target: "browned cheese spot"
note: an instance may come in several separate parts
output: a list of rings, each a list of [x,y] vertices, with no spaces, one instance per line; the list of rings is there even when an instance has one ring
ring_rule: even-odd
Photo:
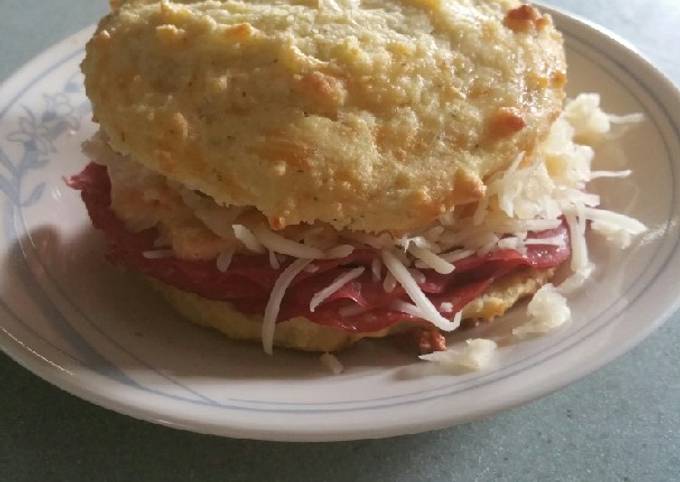
[[[522,130],[526,125],[525,121],[518,109],[512,108],[500,108],[492,115],[488,121],[487,132],[487,138],[493,141],[503,139],[511,136]]]
[[[557,89],[561,89],[565,86],[567,82],[567,78],[566,73],[561,71],[556,71],[558,72],[554,72],[551,78],[552,87]]]
[[[273,216],[268,219],[269,224],[272,229],[276,231],[284,230],[287,226],[287,222],[284,216]]]
[[[228,40],[236,42],[242,42],[252,38],[256,30],[251,24],[247,23],[242,23],[230,27],[224,30],[224,35]]]
[[[186,31],[170,24],[158,25],[155,30],[156,36],[161,43],[163,45],[167,47],[179,47],[186,43]]]
[[[346,101],[347,92],[343,81],[334,76],[328,75],[318,71],[314,71],[301,77],[297,84],[296,89],[300,95],[302,95],[309,104],[322,111],[330,111],[334,112]]]
[[[486,187],[480,178],[475,174],[463,168],[461,168],[456,171],[454,179],[454,190],[447,205],[447,209],[455,205],[466,204],[478,201],[483,198],[486,191]]]
[[[549,18],[542,16],[540,12],[534,7],[529,5],[521,5],[520,7],[510,10],[507,14],[504,21],[506,26],[515,32],[521,33],[525,33],[542,30],[550,24]]]
[[[453,185],[451,190],[446,196],[433,199],[426,187],[414,193],[413,201],[423,218],[433,219],[448,211],[454,207],[459,205],[463,205],[476,202],[483,198],[486,188],[484,184],[478,176],[464,168],[461,168],[457,170],[453,180]]]
[[[310,158],[313,152],[312,148],[304,144],[294,142],[285,138],[276,136],[271,136],[264,139],[255,150],[263,158],[275,164],[275,169],[281,170],[281,163],[285,163],[287,170],[294,171],[307,171],[311,166],[311,162]]]

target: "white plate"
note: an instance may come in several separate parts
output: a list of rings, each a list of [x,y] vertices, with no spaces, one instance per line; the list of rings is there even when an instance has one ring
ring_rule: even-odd
[[[609,34],[564,14],[553,12],[566,37],[570,69],[570,92],[600,91],[605,109],[617,113],[644,112],[649,120],[600,158],[599,169],[628,163],[635,171],[631,180],[597,183],[607,207],[633,214],[653,229],[636,249],[618,253],[592,243],[598,270],[593,281],[570,301],[576,318],[569,327],[548,337],[503,347],[493,369],[463,376],[408,376],[417,360],[385,343],[366,343],[340,356],[347,369],[341,376],[329,376],[316,357],[279,351],[270,359],[256,346],[237,344],[181,320],[144,287],[110,268],[102,258],[103,239],[91,228],[78,194],[66,188],[61,177],[76,172],[86,163],[78,145],[94,131],[78,68],[90,28],[56,45],[28,64],[0,88],[0,184],[4,234],[0,242],[0,344],[5,352],[39,376],[80,397],[119,412],[174,427],[235,437],[295,441],[322,441],[381,437],[425,431],[473,419],[543,396],[595,370],[637,344],[678,308],[680,261],[678,223],[680,183],[680,97],[672,84],[634,51]]]

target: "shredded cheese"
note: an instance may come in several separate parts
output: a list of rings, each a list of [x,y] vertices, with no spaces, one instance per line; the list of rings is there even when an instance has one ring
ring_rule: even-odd
[[[534,219],[517,221],[511,220],[506,223],[499,226],[499,232],[510,233],[532,231],[540,231],[554,229],[560,226],[562,220],[556,219]]]
[[[479,202],[477,207],[473,215],[473,219],[472,220],[474,225],[477,226],[481,225],[484,221],[485,216],[486,218],[487,211],[489,204],[489,196],[487,195]]]
[[[570,234],[572,255],[571,256],[571,268],[573,272],[578,272],[583,273],[587,270],[589,265],[585,235],[585,233],[582,229],[582,224],[585,225],[585,223],[580,223],[574,214],[565,214],[565,218],[569,229]]]
[[[329,259],[340,259],[345,258],[351,255],[355,249],[353,245],[343,244],[330,249],[325,253],[325,257]]]
[[[235,250],[236,249],[232,248],[222,252],[217,256],[216,261],[216,266],[217,270],[223,273],[227,272],[232,261]]]
[[[621,249],[629,247],[632,242],[632,234],[621,226],[621,225],[605,221],[596,221],[591,224],[591,226],[594,232],[604,236],[606,240]]]
[[[423,264],[441,274],[450,274],[455,270],[455,266],[430,250],[426,248],[415,245],[411,245],[408,249],[411,254],[420,260]]]
[[[608,118],[611,124],[635,124],[639,123],[644,122],[645,118],[644,114],[640,113],[635,113],[631,114],[623,115],[621,116],[612,114],[608,114]]]
[[[456,312],[452,320],[452,323],[455,325],[453,326],[459,327],[462,321],[463,312],[461,311],[457,311],[459,312]]]
[[[413,268],[409,268],[408,270],[411,275],[417,283],[418,284],[424,284],[427,280],[425,274],[421,271],[417,269]]]
[[[183,200],[194,199],[194,213],[199,220],[211,231],[218,236],[224,238],[228,239],[233,237],[233,232],[230,228],[232,224],[243,210],[243,208],[237,207],[226,208],[221,206],[216,206],[208,200],[202,198],[191,191],[183,188],[182,196]],[[202,207],[207,204],[210,207]]]
[[[526,251],[525,241],[519,237],[515,236],[511,236],[499,240],[497,244],[499,249],[510,249],[522,252]]]
[[[632,174],[632,170],[625,170],[621,171],[592,171],[589,177],[590,181],[601,178],[624,178],[628,177]]]
[[[618,226],[629,234],[637,236],[647,231],[647,227],[636,219],[625,215],[602,209],[585,208],[583,212],[584,216],[591,221],[605,223]]]
[[[271,251],[302,259],[317,259],[325,257],[323,251],[317,248],[305,245],[286,238],[270,230],[263,225],[258,225],[255,229],[254,233],[257,241]]]
[[[389,293],[393,292],[396,287],[397,283],[396,279],[394,277],[391,273],[388,272],[385,277],[383,281],[383,288],[385,292]]]
[[[441,225],[446,227],[449,226],[453,226],[456,222],[453,211],[451,211],[439,216],[438,220],[441,224]]]
[[[493,340],[485,339],[468,339],[463,347],[454,347],[444,351],[435,352],[419,356],[421,360],[433,362],[440,366],[441,368],[454,374],[458,374],[461,370],[468,371],[478,371],[487,368],[491,363],[498,346]]]
[[[555,237],[539,238],[528,238],[522,242],[527,246],[533,245],[544,246],[565,246],[565,239],[561,236],[553,236]]]
[[[246,226],[236,224],[232,226],[235,237],[249,250],[259,254],[264,254],[265,250],[262,244],[258,240],[253,233]]]
[[[309,306],[310,312],[314,312],[318,306],[344,286],[351,281],[361,276],[366,269],[363,267],[358,267],[344,273],[339,276],[329,285],[313,295]]]
[[[497,245],[500,240],[498,236],[493,233],[489,233],[488,241],[484,244],[477,250],[477,254],[483,256],[491,252]]]
[[[471,250],[457,250],[452,252],[440,255],[441,258],[450,263],[454,263],[469,257],[475,254],[475,252]]]
[[[591,265],[579,272],[574,273],[565,280],[559,285],[557,289],[560,294],[567,295],[572,293],[583,286],[590,277],[595,268]]]
[[[382,264],[380,259],[378,258],[374,258],[371,263],[372,279],[375,283],[376,282],[380,281],[382,274]]]
[[[434,242],[432,242],[423,236],[417,236],[411,237],[403,236],[397,240],[397,244],[403,248],[403,252],[405,253],[413,247],[437,253],[441,251],[441,248]]]
[[[389,305],[392,310],[407,314],[412,316],[418,318],[422,317],[422,314],[418,307],[410,303],[403,301],[399,300],[395,300]]]
[[[276,270],[280,269],[280,264],[276,254],[274,251],[269,250],[268,253],[269,260],[271,268]]]
[[[520,337],[545,334],[558,328],[571,320],[571,312],[568,306],[566,298],[551,284],[546,284],[535,293],[526,310],[530,320],[513,330],[513,335]]]
[[[599,94],[581,94],[575,99],[567,103],[564,110],[564,115],[567,120],[574,130],[574,137],[582,142],[593,143],[602,138],[606,133],[610,131],[610,117],[599,108],[600,102],[600,98]]]
[[[293,280],[312,260],[307,259],[297,259],[287,266],[279,276],[275,283],[265,308],[262,326],[262,343],[264,352],[270,355],[273,355],[273,343],[277,318],[283,298],[288,287]]]
[[[383,263],[397,281],[404,289],[408,295],[418,308],[421,314],[421,318],[431,323],[435,326],[443,331],[452,331],[457,328],[454,324],[442,316],[427,297],[422,291],[407,269],[396,256],[389,251],[383,249],[382,254]]]
[[[337,375],[341,374],[344,370],[344,366],[342,364],[336,356],[330,353],[325,353],[320,356],[320,360],[321,364],[329,370],[332,374]]]

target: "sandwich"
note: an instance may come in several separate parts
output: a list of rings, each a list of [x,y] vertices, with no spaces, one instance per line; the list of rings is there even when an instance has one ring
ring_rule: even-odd
[[[550,16],[515,0],[313,0],[124,0],[115,2],[89,42],[82,70],[99,132],[83,145],[91,163],[68,183],[80,192],[94,226],[106,236],[109,261],[143,277],[190,321],[219,330],[232,339],[258,341],[270,355],[275,345],[305,351],[335,352],[364,339],[402,335],[413,338],[422,353],[446,350],[446,334],[501,316],[519,300],[534,294],[548,320],[564,308],[562,294],[583,282],[592,273],[585,237],[587,228],[625,246],[645,228],[633,219],[598,208],[600,199],[585,189],[594,177],[620,177],[628,173],[591,171],[592,143],[608,133],[611,122],[639,120],[608,117],[599,108],[599,97],[587,94],[565,104],[567,73],[563,41]],[[559,289],[549,283],[562,264],[572,274]],[[526,330],[540,331],[540,319]]]

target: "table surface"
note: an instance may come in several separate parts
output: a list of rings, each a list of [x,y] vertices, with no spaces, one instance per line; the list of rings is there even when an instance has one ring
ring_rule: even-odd
[[[0,479],[4,481],[184,481],[241,480],[288,481],[436,481],[440,480],[519,481],[671,481],[680,479],[680,343],[680,315],[676,316],[636,349],[596,373],[551,396],[486,420],[435,432],[384,440],[321,444],[290,444],[232,440],[177,431],[118,415],[75,398],[42,381],[0,353]],[[0,80],[9,76],[13,71],[48,46],[98,19],[108,9],[106,0],[0,0]],[[601,24],[633,43],[672,79],[680,85],[680,2],[676,0],[556,0],[549,2]]]

